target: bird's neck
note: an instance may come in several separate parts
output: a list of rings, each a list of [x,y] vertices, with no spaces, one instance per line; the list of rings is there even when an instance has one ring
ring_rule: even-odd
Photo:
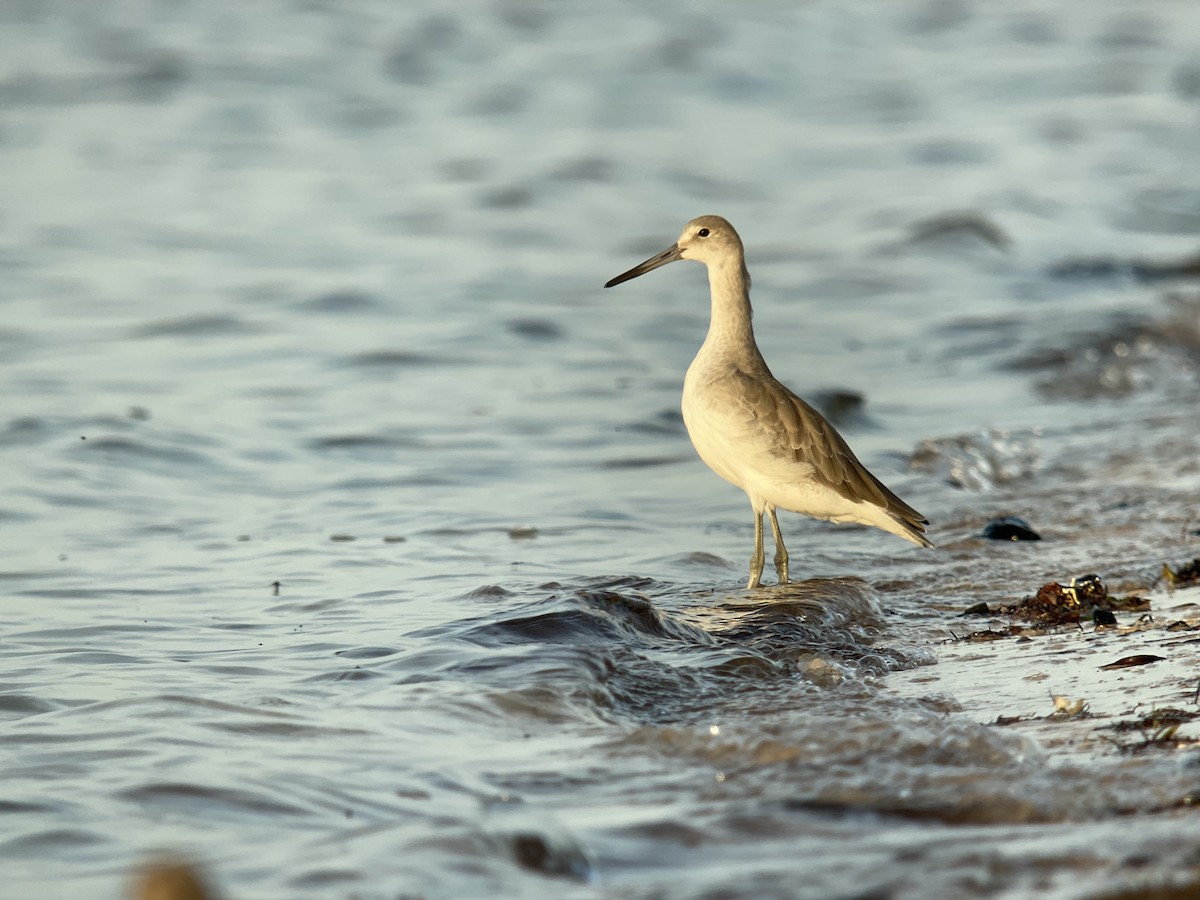
[[[761,359],[754,338],[752,323],[752,310],[749,296],[750,278],[743,259],[739,257],[721,265],[710,264],[708,268],[711,296],[711,315],[709,331],[705,343],[707,349],[738,357],[747,356],[747,363],[752,359]]]

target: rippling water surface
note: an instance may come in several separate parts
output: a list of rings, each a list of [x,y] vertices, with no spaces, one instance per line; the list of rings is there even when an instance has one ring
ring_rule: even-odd
[[[972,602],[1014,602],[1043,583],[1095,570],[1121,591],[1149,588],[1165,562],[1200,556],[1200,13],[1192,3],[11,3],[0,5],[0,879],[14,898],[119,896],[138,862],[169,853],[197,859],[228,897],[1102,897],[1146,885],[1198,884],[1196,749],[1135,754],[994,723],[1009,672],[944,645]],[[928,554],[885,535],[787,517],[793,572],[805,580],[743,591],[752,523],[744,497],[702,467],[678,413],[682,379],[709,312],[700,266],[675,266],[610,292],[600,284],[671,242],[700,213],[723,213],[742,230],[754,279],[759,341],[777,376],[828,407],[872,469],[933,521]],[[1079,684],[1095,715],[1112,717],[1145,700],[1133,676],[1087,668]],[[1172,644],[1181,669],[1155,697],[1183,707],[1192,695],[1195,645]],[[977,536],[998,515],[1022,515],[1046,538],[1016,545]]]

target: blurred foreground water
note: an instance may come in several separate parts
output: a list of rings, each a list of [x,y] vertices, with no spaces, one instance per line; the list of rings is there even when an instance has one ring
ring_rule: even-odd
[[[1149,591],[1163,566],[1198,556],[1200,290],[1194,267],[1200,229],[1200,7],[1184,2],[1082,4],[910,2],[876,6],[680,4],[281,2],[0,3],[0,774],[0,880],[11,897],[118,897],[140,861],[176,852],[199,860],[228,897],[1115,897],[1144,886],[1200,884],[1200,756],[1195,747],[1123,749],[1100,728],[1142,706],[1195,707],[1197,649],[1187,633],[1058,631],[1020,643],[964,644],[966,606],[1015,602],[1045,582],[1097,571],[1116,592]],[[796,586],[743,592],[752,536],[746,500],[694,458],[677,409],[683,372],[704,335],[709,307],[701,267],[680,265],[620,293],[599,285],[669,242],[699,213],[727,215],[746,239],[761,347],[779,378],[827,408],[871,470],[930,518],[938,550],[924,553],[885,535],[786,517]],[[984,541],[980,529],[999,515],[1022,515],[1045,539],[1034,544]],[[1156,591],[1154,615],[1196,623],[1195,591]],[[1047,721],[1056,694],[1087,702],[1091,720]],[[1099,670],[1134,646],[1165,659],[1144,669]]]

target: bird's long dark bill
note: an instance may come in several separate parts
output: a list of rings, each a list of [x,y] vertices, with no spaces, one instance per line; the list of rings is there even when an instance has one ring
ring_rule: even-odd
[[[681,259],[681,249],[676,244],[607,282],[604,287],[609,288],[632,279],[671,262]]]

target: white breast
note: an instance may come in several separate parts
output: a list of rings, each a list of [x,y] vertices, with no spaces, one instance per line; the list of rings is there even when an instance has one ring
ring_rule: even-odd
[[[703,346],[685,376],[682,404],[682,414],[691,440],[699,456],[713,471],[732,484],[761,496],[764,482],[805,480],[812,467],[786,460],[780,456],[776,441],[763,431],[761,423],[755,420],[744,400],[736,391],[737,380],[731,377],[731,363],[719,353]]]

